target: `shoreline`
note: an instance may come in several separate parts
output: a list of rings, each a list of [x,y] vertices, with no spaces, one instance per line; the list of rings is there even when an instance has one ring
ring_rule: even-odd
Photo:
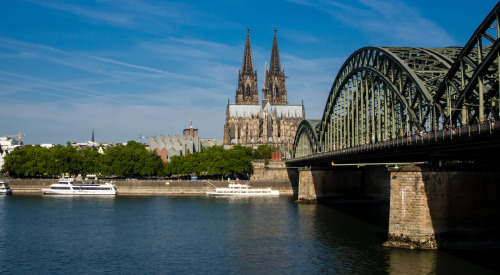
[[[228,181],[198,180],[200,181],[168,180],[135,180],[129,181],[122,180],[113,182],[117,188],[118,196],[122,195],[206,195],[206,192],[215,191],[215,188],[223,187],[227,187]],[[57,183],[56,179],[49,180],[43,179],[10,179],[9,184],[13,195],[28,195],[41,194],[41,188],[47,188],[50,184]],[[241,182],[249,185],[254,188],[265,188],[270,187],[271,189],[280,191],[280,195],[293,195],[294,191],[292,185],[289,181],[263,180],[249,180]]]

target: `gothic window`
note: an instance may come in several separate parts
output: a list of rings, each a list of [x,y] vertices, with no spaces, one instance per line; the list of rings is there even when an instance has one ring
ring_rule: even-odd
[[[275,86],[274,91],[274,96],[278,96],[278,94],[279,90],[277,86]]]
[[[231,125],[229,129],[230,134],[230,138],[233,139],[235,138],[235,126],[233,125]]]
[[[249,96],[250,94],[250,87],[248,86],[246,86],[246,96]]]

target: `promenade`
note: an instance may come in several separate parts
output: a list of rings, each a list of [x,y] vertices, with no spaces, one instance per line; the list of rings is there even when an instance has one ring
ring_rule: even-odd
[[[199,181],[173,180],[120,180],[112,182],[117,186],[118,195],[205,195],[206,192],[213,191],[219,187],[227,187],[228,181],[199,180]],[[45,179],[12,179],[8,182],[14,195],[25,194],[41,194],[41,188],[47,188],[50,184],[57,183],[56,179],[47,180]],[[249,181],[240,181],[243,183],[247,183],[254,188],[261,188],[270,187],[274,190],[279,190],[281,195],[293,195],[293,190],[292,185],[289,181],[277,180],[251,180]]]

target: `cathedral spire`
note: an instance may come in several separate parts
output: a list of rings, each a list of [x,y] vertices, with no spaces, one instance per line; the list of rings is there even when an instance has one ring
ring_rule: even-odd
[[[249,31],[249,27],[247,27],[247,34],[245,47],[244,54],[243,62],[242,67],[242,73],[245,74],[251,74],[254,72],[253,69],[253,62],[251,48]]]
[[[254,69],[250,42],[249,27],[247,27],[247,34],[245,47],[243,60],[242,69],[239,73],[238,80],[238,87],[236,92],[235,103],[237,104],[254,105],[258,104],[258,96],[257,77],[257,73]]]
[[[276,26],[274,29],[274,37],[272,49],[270,65],[270,69],[269,70],[271,74],[281,72],[280,60],[278,46],[276,30]]]
[[[271,56],[271,60],[269,66],[269,70],[266,70],[264,78],[263,98],[273,105],[287,105],[287,99],[286,76],[281,68],[280,61],[276,30],[276,26],[274,29],[274,37]]]

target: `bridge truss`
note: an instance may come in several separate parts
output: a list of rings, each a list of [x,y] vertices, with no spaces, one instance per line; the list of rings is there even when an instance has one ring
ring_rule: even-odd
[[[466,125],[476,125],[488,120],[500,120],[499,98],[500,52],[499,2],[474,33],[465,47],[429,48],[405,47],[365,47],[354,52],[344,63],[335,79],[329,94],[321,121],[313,125],[305,120],[299,127],[295,138],[294,149],[295,158],[321,151],[329,151],[388,141],[423,133],[435,132],[441,129],[459,127]]]

